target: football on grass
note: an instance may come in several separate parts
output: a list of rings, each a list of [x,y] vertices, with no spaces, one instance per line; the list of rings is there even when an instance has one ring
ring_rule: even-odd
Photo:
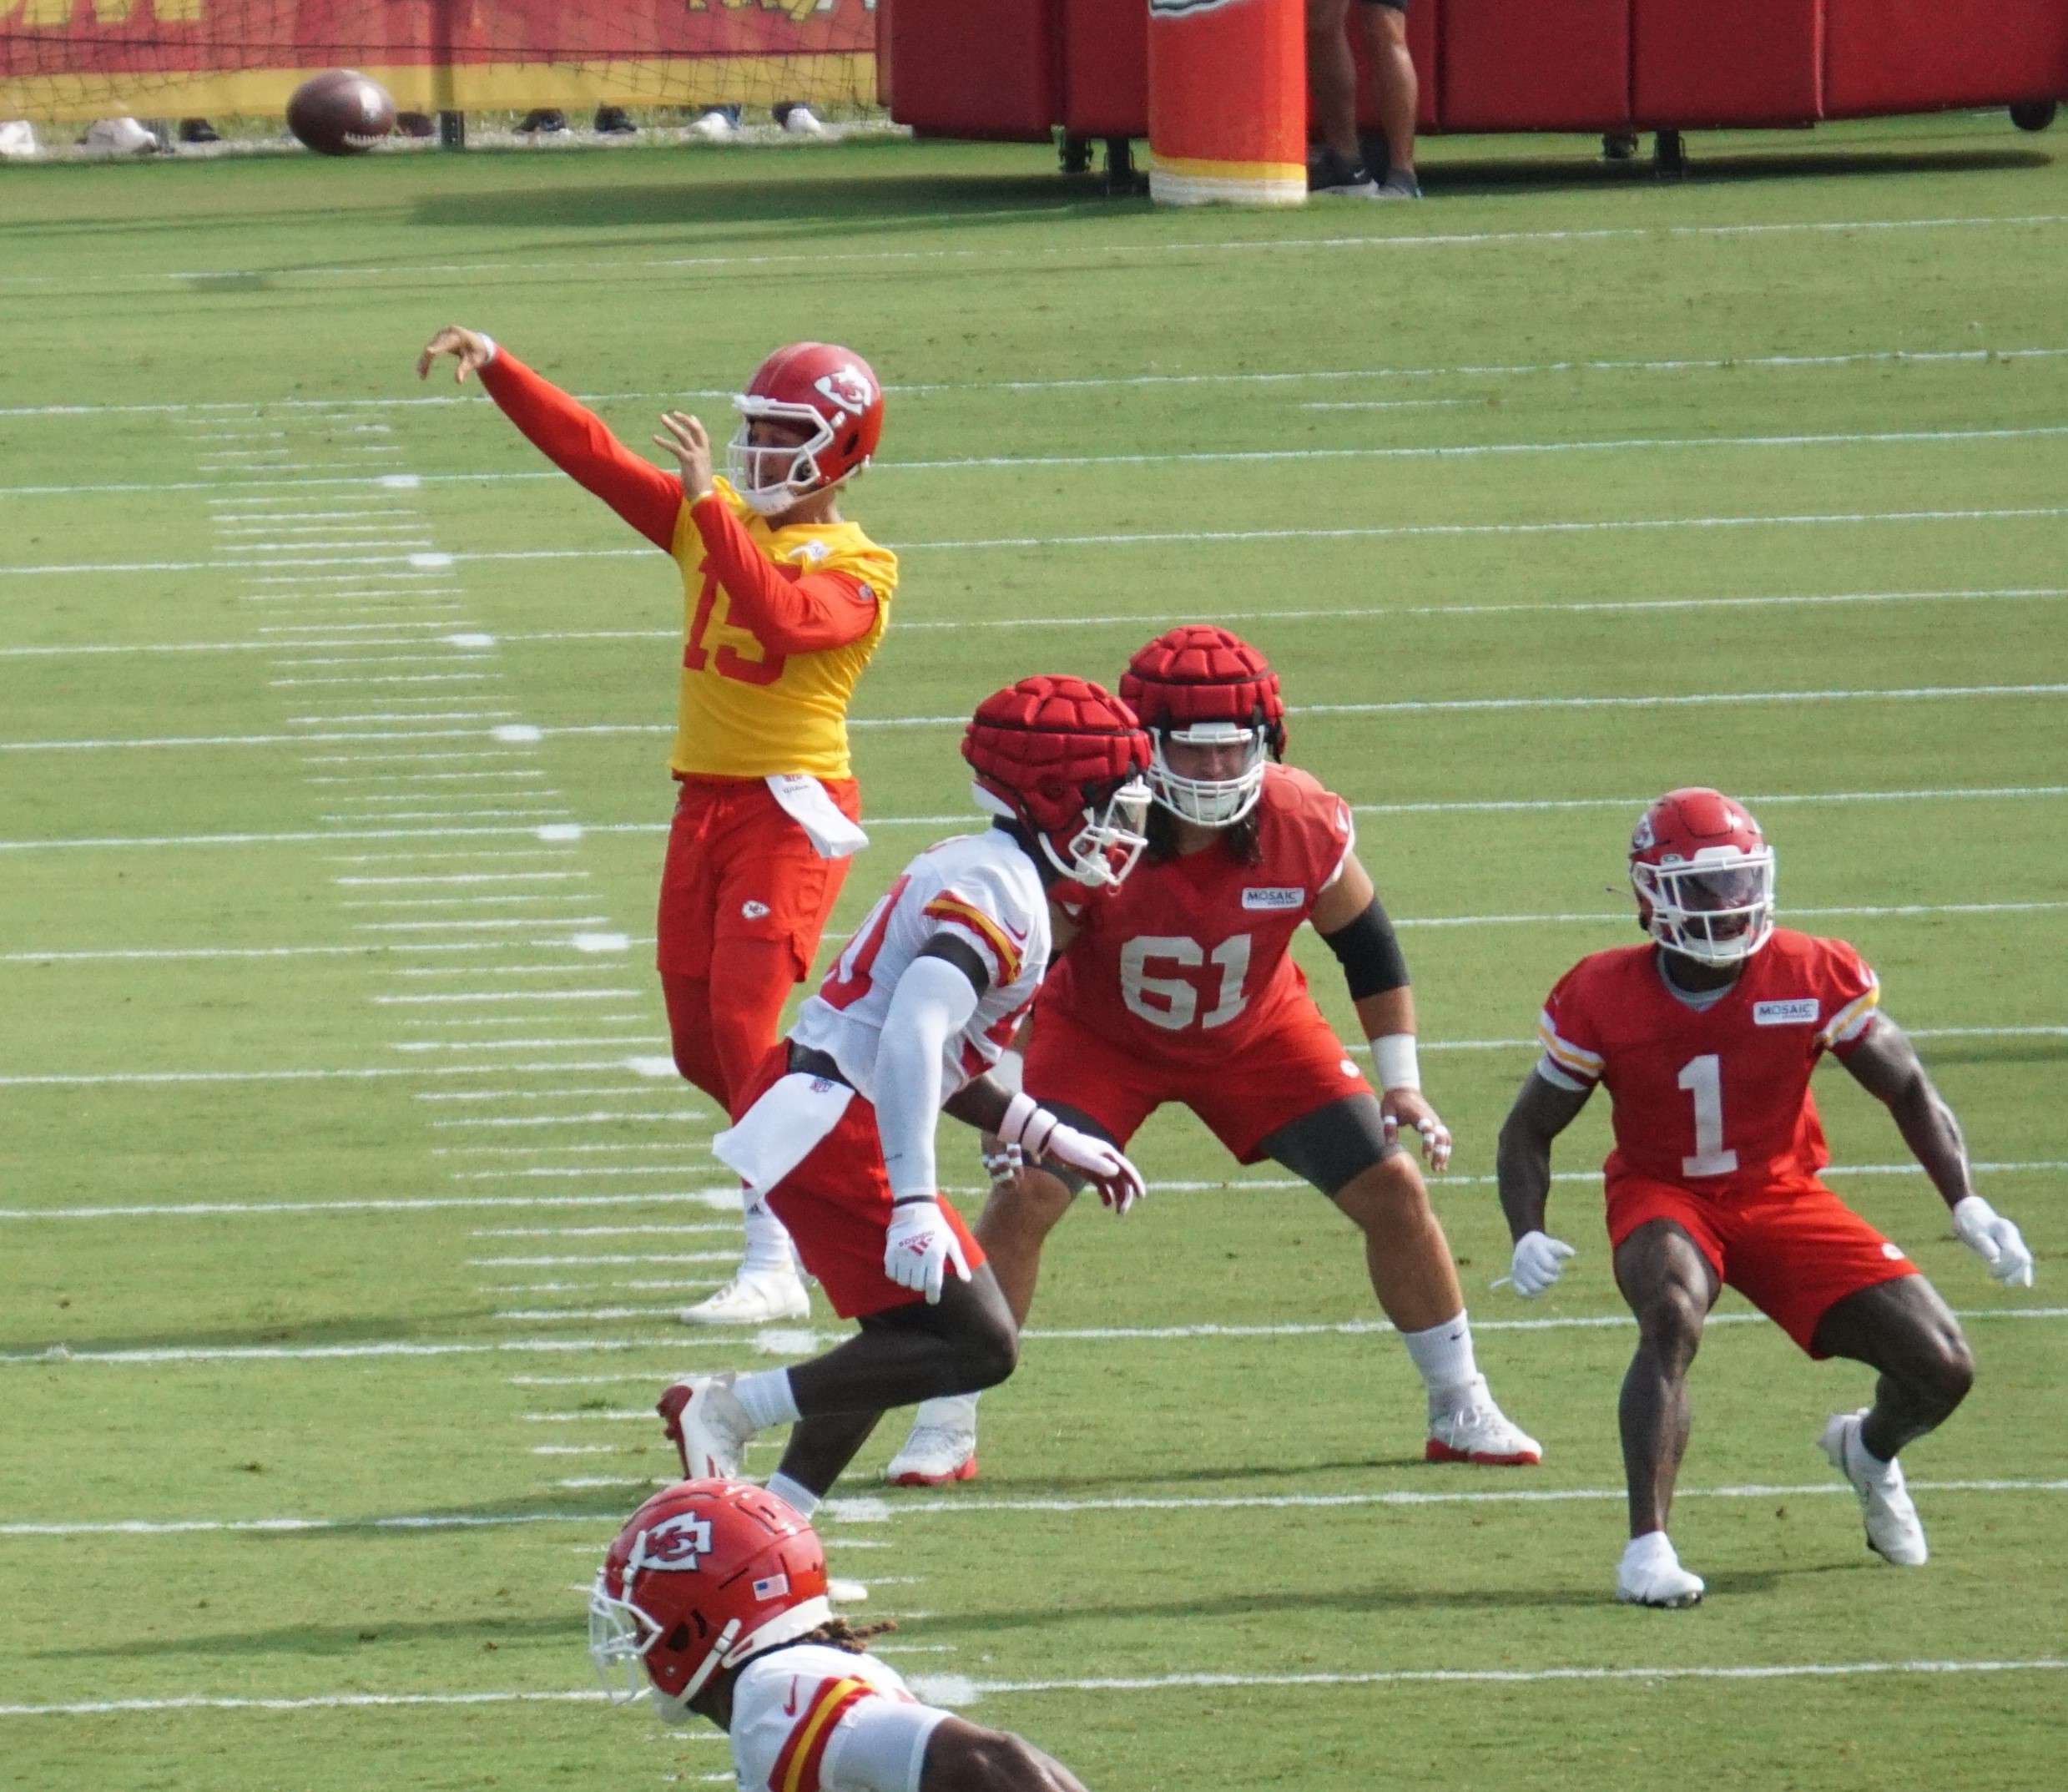
[[[325,154],[343,156],[364,153],[393,132],[396,116],[394,101],[381,84],[353,70],[332,69],[310,78],[294,92],[287,107],[286,121],[293,135],[308,148]]]

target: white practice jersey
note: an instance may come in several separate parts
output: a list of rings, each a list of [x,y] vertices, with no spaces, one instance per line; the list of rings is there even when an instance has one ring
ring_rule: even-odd
[[[735,1680],[729,1734],[739,1792],[917,1792],[927,1739],[947,1713],[919,1703],[895,1669],[875,1658],[814,1643],[777,1648],[748,1663]]]
[[[1052,936],[1046,893],[1034,861],[1001,829],[947,840],[918,855],[866,917],[814,996],[805,1003],[789,1035],[797,1043],[830,1053],[845,1077],[865,1098],[875,1099],[875,1053],[897,982],[929,941],[944,931],[972,947],[989,968],[990,982],[968,1023],[944,1045],[940,1101],[998,1063],[1039,987],[1050,953]]]

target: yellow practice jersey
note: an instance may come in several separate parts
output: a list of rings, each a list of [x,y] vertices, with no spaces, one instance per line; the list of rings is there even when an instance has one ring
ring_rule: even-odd
[[[848,522],[787,525],[774,529],[721,478],[714,489],[768,559],[807,574],[843,572],[864,583],[876,598],[876,615],[866,634],[843,646],[787,654],[774,651],[731,616],[732,598],[709,566],[704,542],[688,503],[679,511],[672,551],[683,574],[686,642],[680,680],[677,734],[670,765],[677,775],[759,777],[789,772],[840,780],[851,775],[845,713],[855,684],[883,636],[897,578],[897,558]]]

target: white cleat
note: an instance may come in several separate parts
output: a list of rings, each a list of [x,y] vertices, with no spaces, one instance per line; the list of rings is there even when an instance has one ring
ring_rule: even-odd
[[[1866,1410],[1830,1416],[1819,1439],[1824,1453],[1855,1489],[1861,1506],[1869,1547],[1894,1566],[1919,1566],[1929,1558],[1924,1533],[1914,1505],[1907,1493],[1904,1474],[1896,1461],[1880,1466],[1863,1443],[1860,1432]]]
[[[809,1294],[800,1276],[793,1270],[748,1271],[744,1269],[709,1297],[683,1310],[678,1315],[682,1323],[691,1325],[750,1325],[807,1317],[810,1311]]]
[[[918,1406],[905,1442],[885,1470],[886,1481],[899,1486],[936,1486],[974,1479],[977,1476],[975,1395],[930,1400]]]
[[[1630,1542],[1618,1566],[1616,1597],[1620,1603],[1664,1609],[1685,1609],[1700,1603],[1705,1592],[1705,1582],[1681,1566],[1673,1547],[1662,1532],[1653,1532]]]
[[[1485,1376],[1476,1376],[1463,1395],[1440,1407],[1432,1401],[1425,1459],[1435,1462],[1466,1462],[1490,1466],[1534,1466],[1542,1461],[1542,1446],[1506,1417],[1491,1397]]]
[[[793,135],[822,138],[828,134],[825,124],[805,103],[794,103],[787,108],[782,120],[782,128],[785,133]]]
[[[739,135],[739,127],[725,111],[715,108],[701,114],[688,128],[694,135],[707,142],[721,143],[733,141]]]
[[[734,1375],[727,1374],[676,1382],[665,1390],[657,1404],[668,1436],[677,1446],[686,1479],[739,1479],[746,1446],[759,1429],[733,1391]]]

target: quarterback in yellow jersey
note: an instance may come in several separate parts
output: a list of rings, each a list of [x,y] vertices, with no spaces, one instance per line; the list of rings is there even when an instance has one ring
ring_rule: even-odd
[[[696,417],[668,411],[654,441],[677,459],[678,475],[658,467],[618,442],[599,419],[481,333],[449,326],[419,356],[420,376],[444,353],[456,357],[457,379],[477,371],[489,395],[536,447],[678,563],[683,582],[685,633],[672,771],[680,787],[662,876],[656,954],[679,1073],[731,1112],[750,1074],[773,1043],[788,991],[805,977],[854,851],[865,844],[845,727],[848,701],[886,627],[897,560],[838,513],[839,487],[867,464],[880,437],[885,401],[872,370],[849,350],[818,343],[792,344],[769,356],[734,403],[742,423],[729,450],[729,479],[714,475],[709,439]],[[749,1203],[745,1258],[732,1281],[683,1315],[692,1323],[751,1323],[805,1315],[809,1304],[788,1236],[771,1212]]]

